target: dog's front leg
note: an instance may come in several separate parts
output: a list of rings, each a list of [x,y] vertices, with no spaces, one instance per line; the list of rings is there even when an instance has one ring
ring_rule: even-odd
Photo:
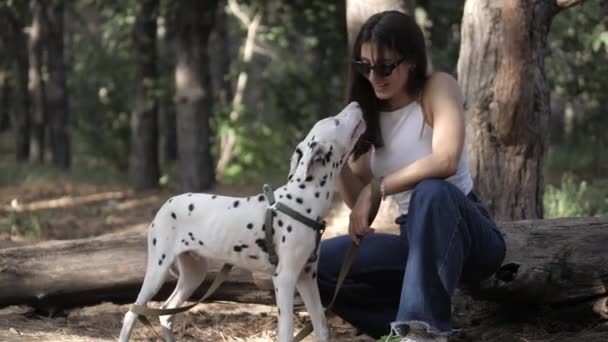
[[[285,265],[279,265],[273,279],[278,310],[278,342],[292,342],[293,338],[293,307],[295,291],[295,287],[297,279],[297,273],[293,271],[293,268],[287,267],[280,267]]]
[[[317,340],[319,342],[328,342],[330,339],[327,323],[318,288],[316,281],[316,267],[312,268],[306,267],[301,273],[296,285],[301,297],[304,302],[309,314]]]

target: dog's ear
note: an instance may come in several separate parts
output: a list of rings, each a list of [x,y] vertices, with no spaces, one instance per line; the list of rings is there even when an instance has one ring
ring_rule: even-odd
[[[294,175],[298,165],[302,159],[303,155],[303,153],[299,146],[298,146],[292,155],[290,163],[290,168],[288,178],[288,180],[291,180],[293,176]]]
[[[325,166],[331,159],[333,152],[333,147],[329,144],[321,143],[317,142],[313,142],[309,147],[311,149],[306,171],[307,176],[311,175],[319,166]]]

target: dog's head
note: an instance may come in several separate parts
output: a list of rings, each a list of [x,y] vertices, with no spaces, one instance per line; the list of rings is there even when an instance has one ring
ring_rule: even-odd
[[[366,126],[359,103],[353,102],[348,105],[336,116],[323,119],[317,122],[303,141],[299,143],[291,159],[289,177],[289,181],[294,177],[305,179],[322,169],[331,168],[336,170],[340,169],[352,151],[359,138],[366,130]]]

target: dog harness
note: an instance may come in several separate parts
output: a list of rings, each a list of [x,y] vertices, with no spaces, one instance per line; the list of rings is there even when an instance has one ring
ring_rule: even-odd
[[[274,232],[273,223],[273,219],[277,210],[297,221],[311,228],[316,232],[315,243],[315,247],[309,260],[309,262],[313,262],[317,260],[317,253],[322,234],[324,233],[326,226],[325,221],[319,222],[303,215],[281,202],[277,202],[274,196],[274,192],[270,185],[265,184],[263,188],[264,194],[268,202],[269,206],[266,211],[265,220],[265,243],[266,249],[269,255],[269,260],[274,266],[278,266],[278,257],[273,239]]]

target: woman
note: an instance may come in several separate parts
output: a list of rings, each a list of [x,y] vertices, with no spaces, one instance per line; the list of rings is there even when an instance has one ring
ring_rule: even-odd
[[[371,16],[362,27],[353,45],[348,101],[357,101],[362,106],[368,128],[339,177],[338,190],[351,210],[348,235],[330,239],[322,242],[317,282],[325,305],[331,299],[340,267],[351,240],[361,245],[349,275],[340,291],[333,311],[363,332],[376,338],[390,333],[403,336],[403,341],[446,341],[451,331],[451,296],[458,285],[487,278],[497,270],[504,258],[505,243],[495,223],[472,190],[472,179],[469,172],[465,145],[465,127],[462,95],[455,79],[444,72],[427,75],[426,49],[421,29],[409,15],[390,10]],[[399,205],[401,215],[395,220],[400,226],[400,235],[373,233],[368,220],[373,196],[384,196],[392,195]],[[374,182],[379,185],[379,195],[372,192]]]

